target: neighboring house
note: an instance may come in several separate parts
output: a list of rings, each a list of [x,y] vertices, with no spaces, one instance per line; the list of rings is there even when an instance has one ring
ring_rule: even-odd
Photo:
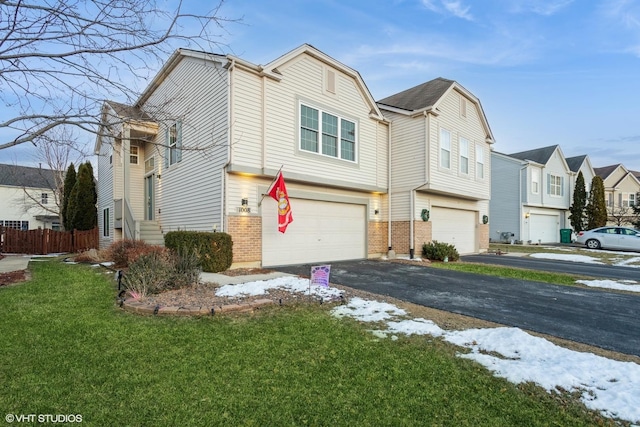
[[[389,193],[390,205],[390,215],[393,224],[392,245],[398,253],[421,251],[421,244],[433,240],[454,244],[460,253],[473,253],[489,248],[488,220],[491,177],[490,154],[494,139],[480,102],[475,96],[455,81],[438,78],[378,101],[378,105],[390,122],[391,130],[391,176]],[[428,216],[430,221],[422,221]]]
[[[0,164],[0,206],[0,225],[22,230],[45,228],[60,229],[60,223],[58,212],[56,189],[55,170],[4,164]]]
[[[603,179],[605,190],[605,202],[609,216],[608,223],[618,225],[629,224],[633,211],[632,206],[636,205],[639,201],[640,195],[640,181],[633,171],[630,171],[621,164],[618,164],[594,169],[596,174]]]
[[[467,253],[487,246],[479,235],[481,217],[487,213],[489,192],[489,129],[477,99],[452,81],[436,100],[424,100],[425,120],[410,129],[423,135],[421,145],[412,152],[408,144],[416,139],[390,130],[390,120],[373,99],[359,73],[306,44],[261,67],[231,55],[218,55],[181,49],[174,53],[133,107],[107,101],[103,108],[103,126],[94,147],[98,158],[98,209],[102,248],[121,238],[139,238],[158,243],[164,233],[175,230],[224,231],[233,237],[234,266],[259,264],[265,266],[379,257],[395,246],[403,254],[440,233],[446,241],[446,233],[435,226],[435,220],[462,209],[473,213],[473,225]],[[294,219],[284,234],[277,231],[277,203],[265,193],[281,168],[284,174]],[[449,171],[439,170],[439,148],[426,149],[427,145],[437,144],[441,125],[451,130]],[[431,209],[435,232],[416,231],[408,224],[410,210],[418,222],[422,208]],[[458,135],[468,139],[468,176],[459,175]],[[420,152],[425,163],[429,150],[433,165],[402,161],[402,157]],[[433,122],[433,137],[424,139],[424,122]],[[410,113],[393,113],[398,123],[413,120]],[[466,118],[460,117],[458,102],[464,98],[468,105]],[[390,185],[390,156],[395,172],[398,181]],[[456,233],[458,217],[451,217],[449,229]],[[402,183],[400,177],[414,175],[417,185],[411,178]],[[480,157],[475,156],[475,147],[482,147]],[[446,124],[439,124],[442,118],[452,116]],[[466,121],[469,126],[458,129]]]
[[[573,198],[575,187],[575,180],[580,172],[582,172],[585,183],[585,188],[587,195],[590,193],[591,185],[593,179],[596,175],[588,155],[582,155],[578,156],[572,157],[565,159],[570,170],[574,174],[574,179],[570,183],[570,206],[573,202]]]
[[[571,227],[568,218],[568,210],[571,204],[571,193],[574,186],[574,175],[570,169],[559,146],[555,145],[508,155],[492,151],[491,195],[490,210],[491,214],[490,233],[491,241],[519,241],[532,244],[560,242],[560,229]]]

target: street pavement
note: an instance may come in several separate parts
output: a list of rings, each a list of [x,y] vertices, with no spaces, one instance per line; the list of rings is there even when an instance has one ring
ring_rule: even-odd
[[[596,289],[554,285],[530,281],[474,274],[421,266],[371,260],[357,260],[332,263],[330,282],[393,297],[413,303],[550,335],[640,357],[640,295],[632,295]],[[310,265],[277,267],[273,269],[292,274],[309,275]]]

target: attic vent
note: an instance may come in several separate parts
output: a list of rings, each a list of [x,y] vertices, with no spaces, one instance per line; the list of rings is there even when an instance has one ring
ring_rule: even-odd
[[[467,99],[461,96],[460,99],[460,113],[461,117],[466,118],[467,116]]]
[[[336,75],[334,71],[329,69],[327,69],[326,76],[326,91],[327,91],[334,94],[336,93]]]

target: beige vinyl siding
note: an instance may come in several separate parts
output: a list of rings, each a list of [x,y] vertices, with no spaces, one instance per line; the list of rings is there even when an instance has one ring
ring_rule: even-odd
[[[392,122],[392,152],[391,159],[392,163],[391,167],[392,173],[392,188],[396,191],[402,191],[411,189],[425,183],[425,152],[426,148],[425,131],[425,120],[423,117],[413,118],[402,115],[389,112],[384,113]]]
[[[164,144],[166,129],[178,119],[182,121],[182,160],[165,169],[163,157],[158,158],[158,166],[161,179],[158,183],[156,198],[156,207],[162,213],[157,216],[164,232],[180,229],[210,231],[215,223],[221,224],[222,176],[222,167],[227,161],[228,143],[226,133],[228,128],[227,115],[227,71],[222,68],[222,64],[203,60],[184,57],[171,74],[158,88],[147,102],[148,108],[161,107],[167,116],[166,120],[160,124],[155,143]]]
[[[386,164],[386,156],[379,159],[379,137],[377,121],[369,118],[371,108],[368,104],[352,78],[336,70],[336,80],[337,90],[335,95],[323,90],[323,71],[326,67],[322,63],[306,55],[302,55],[278,68],[283,77],[279,82],[270,79],[266,81],[266,110],[268,126],[266,130],[266,168],[277,169],[284,165],[285,169],[291,172],[322,177],[329,177],[334,180],[343,181],[348,186],[352,184],[370,185],[376,182],[386,182],[386,168],[380,166]],[[356,162],[351,162],[300,150],[299,145],[299,117],[300,101],[311,107],[320,108],[330,113],[355,122],[357,127]]]
[[[129,192],[129,198],[134,217],[137,220],[143,220],[144,218],[145,201],[144,178],[144,148],[139,144],[139,149],[138,164],[129,164],[130,183]],[[129,161],[129,155],[127,154],[124,161]]]
[[[477,105],[468,101],[466,118],[460,117],[460,95],[455,91],[449,91],[438,105],[439,115],[431,117],[431,135],[430,185],[432,189],[489,199],[490,195],[490,157],[489,144],[485,142],[486,134],[481,122]],[[448,130],[451,134],[451,165],[450,170],[440,167],[440,160],[439,141],[441,128]],[[460,136],[466,138],[469,142],[469,173],[467,177],[460,177],[459,172],[460,167],[459,162],[460,155],[459,147]],[[484,179],[480,180],[476,176],[476,149],[478,145],[484,148]]]
[[[308,184],[301,184],[288,181],[285,173],[286,186],[290,197],[314,200],[336,201],[361,204],[366,203],[369,207],[368,220],[385,220],[387,215],[386,206],[383,195],[345,190],[324,188],[320,189],[316,186]],[[247,215],[238,213],[242,198],[247,197],[250,210],[249,215],[260,215],[262,207],[258,205],[272,181],[268,179],[258,179],[254,177],[239,175],[228,175],[227,184],[227,189],[228,200],[226,213],[230,215]],[[295,205],[292,201],[291,206],[295,221]],[[381,210],[376,218],[374,213],[375,208]],[[266,194],[263,199],[270,198]]]
[[[233,116],[231,126],[232,143],[231,148],[232,152],[231,156],[233,164],[256,168],[262,168],[262,162],[262,92],[263,78],[237,67],[233,72],[233,83],[231,96]]]

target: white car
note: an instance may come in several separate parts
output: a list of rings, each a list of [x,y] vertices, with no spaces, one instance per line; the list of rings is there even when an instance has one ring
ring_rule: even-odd
[[[589,248],[594,249],[604,248],[611,249],[622,249],[627,250],[640,251],[640,231],[628,228],[614,226],[598,227],[591,230],[579,232],[576,241],[577,243],[584,244]]]

